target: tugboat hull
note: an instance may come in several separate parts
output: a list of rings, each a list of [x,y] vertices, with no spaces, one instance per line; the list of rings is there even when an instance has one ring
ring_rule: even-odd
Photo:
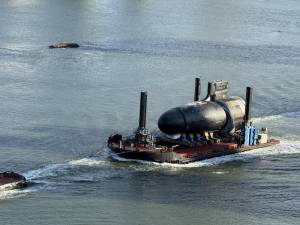
[[[0,173],[0,191],[5,191],[9,190],[22,188],[26,186],[27,185],[25,177],[19,174],[12,172],[3,172],[5,173]]]

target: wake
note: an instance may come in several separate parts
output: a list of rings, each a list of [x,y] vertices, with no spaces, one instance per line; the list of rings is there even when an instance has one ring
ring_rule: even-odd
[[[295,141],[283,140],[280,144],[273,146],[230,155],[194,162],[187,164],[181,164],[161,163],[139,160],[133,160],[121,158],[115,154],[111,154],[111,156],[114,160],[115,164],[109,160],[101,160],[97,158],[84,158],[73,160],[63,163],[47,165],[38,169],[27,171],[24,175],[30,183],[42,184],[44,185],[38,185],[19,190],[13,190],[0,192],[0,200],[22,197],[30,193],[35,192],[41,189],[47,189],[47,184],[51,184],[51,181],[47,180],[53,177],[59,177],[62,173],[63,175],[74,174],[79,167],[85,166],[83,167],[98,168],[100,169],[105,168],[109,169],[115,167],[117,162],[126,163],[123,168],[129,170],[128,172],[133,171],[141,171],[145,172],[149,171],[158,171],[162,170],[167,171],[181,170],[187,168],[217,167],[217,166],[236,161],[244,162],[254,160],[252,159],[269,156],[300,154],[300,141]],[[216,172],[216,174],[221,174],[221,172]],[[118,168],[122,169],[122,167]]]
[[[15,189],[17,190],[13,190],[1,191],[0,194],[0,200],[12,199],[13,198],[27,196],[25,195],[34,191],[31,189],[23,189],[19,190]]]
[[[298,111],[294,111],[296,112],[288,112],[275,115],[273,115],[262,117],[252,118],[253,122],[257,122],[257,123],[270,121],[274,121],[279,120],[285,118],[299,118],[300,120],[300,112]]]
[[[75,169],[80,166],[96,167],[109,166],[111,162],[97,159],[98,158],[81,158],[83,159],[72,160],[68,162],[55,164],[50,164],[38,169],[32,170],[25,173],[24,174],[27,180],[34,180],[42,178],[51,177],[55,177],[59,175],[60,174],[66,174],[71,170]]]
[[[139,160],[132,160],[119,157],[118,155],[111,152],[109,154],[104,160],[96,157],[87,157],[73,160],[61,163],[55,163],[44,166],[40,168],[28,171],[23,174],[29,182],[46,184],[52,182],[48,180],[53,177],[58,177],[64,175],[72,174],[81,167],[100,168],[107,168],[105,169],[115,168],[118,163],[124,163],[117,168],[122,169],[128,169],[129,171],[148,171],[171,170],[169,171],[187,168],[216,167],[223,164],[238,161],[243,162],[250,161],[256,158],[271,156],[275,156],[296,154],[300,154],[300,140],[292,141],[287,139],[285,140],[279,137],[277,138],[282,142],[277,145],[245,152],[233,154],[195,162],[187,164],[181,164],[161,163]],[[254,122],[261,122],[276,121],[289,118],[296,119],[300,118],[300,112],[289,112],[280,114],[262,117],[253,119]],[[18,190],[5,191],[0,193],[0,200],[20,197],[32,192],[36,191],[44,187],[29,187],[29,188]],[[103,149],[103,151],[107,151],[107,149]],[[108,159],[112,157],[112,160]]]

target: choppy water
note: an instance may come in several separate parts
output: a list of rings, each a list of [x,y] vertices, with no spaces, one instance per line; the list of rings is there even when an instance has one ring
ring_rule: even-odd
[[[296,1],[243,1],[193,1],[124,1],[2,0],[0,8],[0,170],[15,170],[24,174],[30,181],[29,187],[23,190],[0,192],[0,224],[244,224],[299,224],[300,212],[300,100],[299,96],[300,28],[300,4]],[[274,147],[182,165],[174,165],[125,160],[115,157],[106,147],[106,139],[113,132],[129,133],[137,126],[139,90],[147,90],[149,95],[148,118],[149,128],[156,129],[156,122],[160,114],[171,107],[186,103],[193,98],[193,78],[199,75],[204,83],[214,79],[229,79],[232,96],[244,94],[245,87],[251,85],[254,89],[254,121],[258,127],[267,126],[274,137],[281,139],[282,143]],[[50,50],[46,46],[61,41],[79,42],[80,49]]]

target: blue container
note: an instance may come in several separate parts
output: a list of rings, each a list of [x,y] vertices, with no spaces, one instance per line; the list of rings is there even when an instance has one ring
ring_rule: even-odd
[[[256,145],[257,141],[258,131],[255,127],[251,127],[250,130],[250,145]]]
[[[244,145],[249,145],[250,132],[250,128],[249,127],[245,127],[245,133],[244,138],[245,136]]]

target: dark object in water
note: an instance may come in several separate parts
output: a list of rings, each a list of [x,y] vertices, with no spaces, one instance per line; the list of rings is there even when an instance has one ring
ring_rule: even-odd
[[[50,49],[57,48],[78,48],[79,46],[79,44],[75,43],[57,43],[59,44],[51,45],[49,47]]]
[[[252,88],[247,87],[246,92],[246,102],[240,97],[233,97],[228,95],[228,81],[215,81],[208,83],[208,91],[207,95],[203,100],[199,100],[200,92],[200,80],[196,78],[194,98],[194,102],[188,104],[184,106],[174,108],[167,111],[161,115],[158,121],[158,127],[163,133],[156,135],[149,132],[146,128],[146,110],[147,96],[146,92],[141,92],[139,126],[134,134],[125,138],[120,134],[116,134],[109,137],[108,142],[108,147],[120,156],[125,158],[146,160],[159,162],[180,163],[187,163],[200,160],[262,148],[278,144],[278,140],[268,138],[268,133],[267,128],[262,128],[260,132],[252,125],[251,116]]]
[[[1,173],[0,174],[0,191],[4,191],[9,190],[21,188],[25,187],[27,183],[26,182],[26,178],[23,176],[17,173],[9,171]]]

